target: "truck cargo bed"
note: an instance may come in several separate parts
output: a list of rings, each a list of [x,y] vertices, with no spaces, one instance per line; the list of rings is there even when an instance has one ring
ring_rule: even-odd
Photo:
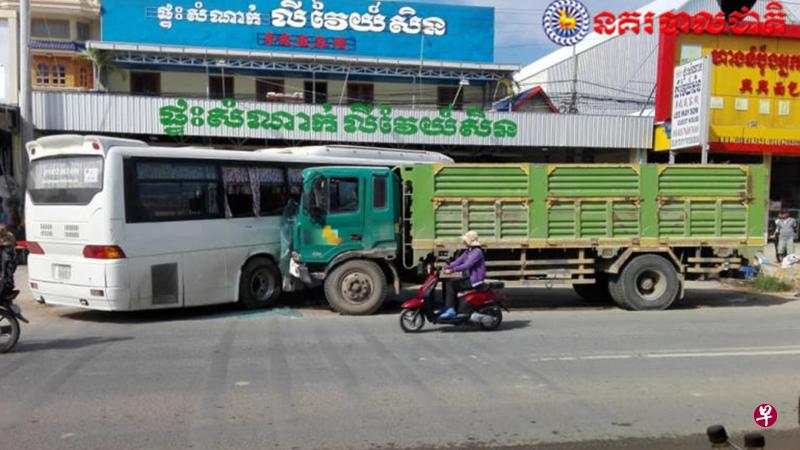
[[[503,249],[526,248],[532,249],[630,247],[736,247],[765,245],[768,173],[763,165],[698,165],[614,164],[610,165],[530,164],[447,164],[402,167],[400,173],[405,186],[410,240],[407,244],[417,256],[442,248],[461,247],[460,236],[468,230],[477,230],[485,247]]]

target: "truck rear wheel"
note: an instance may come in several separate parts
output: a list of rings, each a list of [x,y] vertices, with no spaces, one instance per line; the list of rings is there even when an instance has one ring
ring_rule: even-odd
[[[651,254],[639,256],[626,265],[619,276],[611,280],[609,284],[609,291],[616,304],[625,309],[637,311],[646,310],[663,310],[668,308],[677,298],[680,292],[680,282],[675,267],[666,259],[660,256]]]
[[[342,315],[370,315],[379,309],[383,303],[387,294],[387,281],[384,273],[375,262],[367,260],[350,260],[337,267],[326,277],[324,284],[326,298],[331,306]]]
[[[590,303],[599,304],[611,303],[613,301],[609,289],[609,277],[605,274],[595,274],[596,279],[594,284],[574,284],[573,288],[580,297]]]

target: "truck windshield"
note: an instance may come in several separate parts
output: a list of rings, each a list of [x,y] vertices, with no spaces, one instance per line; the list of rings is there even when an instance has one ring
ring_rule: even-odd
[[[28,190],[33,204],[87,205],[103,187],[103,156],[64,156],[40,159],[33,161],[30,166]]]

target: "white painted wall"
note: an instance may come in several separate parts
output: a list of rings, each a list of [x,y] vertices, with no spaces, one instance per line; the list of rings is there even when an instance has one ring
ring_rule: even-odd
[[[161,72],[161,91],[163,95],[174,94],[188,94],[199,97],[204,97],[207,93],[207,89],[208,79],[206,75],[202,73],[190,73],[168,72]]]
[[[6,44],[9,42],[9,24],[7,19],[0,18],[0,103],[9,103],[9,99],[13,96],[11,92],[9,92],[9,85],[8,80],[11,68],[9,63],[10,61],[10,50]]]

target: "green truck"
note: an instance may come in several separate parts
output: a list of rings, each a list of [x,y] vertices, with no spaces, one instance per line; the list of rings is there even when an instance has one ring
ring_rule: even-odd
[[[426,263],[440,263],[462,248],[460,236],[469,229],[479,232],[486,256],[489,279],[503,280],[507,286],[539,286],[572,285],[578,294],[588,299],[609,300],[628,310],[664,310],[683,295],[684,280],[729,277],[765,246],[769,173],[763,165],[545,164],[436,164],[386,168],[342,167],[308,168],[304,173],[304,194],[293,228],[290,275],[308,285],[323,285],[328,302],[342,314],[362,315],[376,312],[393,286],[398,293],[402,282],[417,280]]]

